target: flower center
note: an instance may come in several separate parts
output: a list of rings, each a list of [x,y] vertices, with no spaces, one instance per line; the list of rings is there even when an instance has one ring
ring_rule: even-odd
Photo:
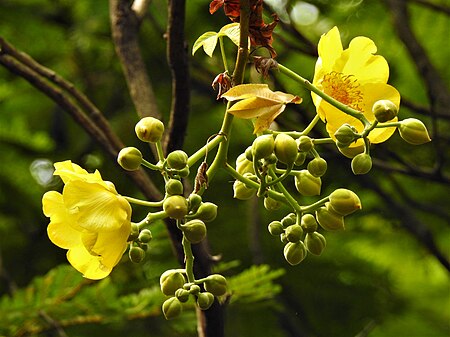
[[[360,85],[357,80],[353,75],[346,75],[333,71],[324,76],[321,83],[322,88],[323,92],[337,100],[342,103],[352,108],[357,110],[362,111],[362,109],[359,105],[363,100],[363,96],[361,90],[359,90]]]

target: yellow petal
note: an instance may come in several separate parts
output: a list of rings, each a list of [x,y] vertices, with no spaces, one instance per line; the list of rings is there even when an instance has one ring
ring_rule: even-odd
[[[92,251],[100,256],[102,264],[112,269],[120,260],[127,247],[127,241],[131,230],[131,226],[130,222],[126,222],[118,231],[112,232],[103,232],[98,234],[97,240],[95,244],[92,248]]]
[[[92,255],[81,245],[70,249],[67,253],[67,258],[70,264],[77,270],[83,274],[83,276],[89,279],[96,280],[104,278],[108,276],[112,270],[112,267],[107,267],[101,263],[100,258]]]
[[[278,115],[282,113],[285,109],[286,105],[284,104],[280,104],[277,106],[272,106],[272,110],[269,112],[256,118],[254,129],[253,133],[255,134],[263,131],[269,128],[272,123]]]
[[[64,203],[67,208],[69,213],[76,218],[77,225],[86,230],[92,232],[114,231],[119,229],[125,221],[129,220],[131,216],[131,207],[127,201],[122,197],[112,193],[101,185],[94,183],[90,183],[79,181],[70,181],[65,186],[63,192]]]
[[[318,48],[319,57],[320,61],[316,65],[316,72],[320,69],[325,73],[331,72],[336,61],[340,56],[343,50],[342,44],[338,28],[334,26],[330,31],[323,35],[322,36],[319,41]]]
[[[59,175],[65,184],[70,181],[77,180],[92,182],[96,182],[102,184],[104,183],[100,174],[97,170],[91,174],[76,164],[74,164],[70,160],[62,162],[58,162],[54,164],[55,168],[54,175]]]
[[[266,100],[261,99],[256,97],[245,99],[234,104],[231,108],[227,110],[229,113],[234,115],[240,118],[247,119],[256,117],[267,114],[273,112],[274,108],[276,111],[280,105],[285,105],[277,102]]]

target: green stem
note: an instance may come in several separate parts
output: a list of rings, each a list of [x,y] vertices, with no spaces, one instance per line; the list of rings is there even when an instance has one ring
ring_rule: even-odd
[[[329,199],[328,195],[327,197],[324,198],[314,203],[307,206],[302,206],[299,210],[303,213],[309,213],[314,211],[325,204]]]
[[[153,207],[161,207],[163,204],[164,200],[154,202],[148,201],[146,201],[130,197],[126,196],[122,196],[130,203],[131,203],[144,206]]]
[[[208,152],[212,150],[214,148],[219,145],[219,143],[223,141],[226,137],[222,134],[218,134],[210,141],[208,141],[205,145],[190,156],[187,163],[189,167],[191,167],[198,161],[204,158]]]
[[[165,158],[163,149],[161,141],[159,141],[155,143],[157,151],[157,153],[159,161],[163,162]]]
[[[182,242],[185,258],[185,266],[186,274],[188,281],[193,283],[195,282],[195,278],[193,270],[194,262],[194,256],[192,250],[191,244],[183,234]]]
[[[315,115],[315,116],[308,126],[302,131],[302,135],[308,135],[308,133],[312,130],[319,120],[320,118],[318,114]]]
[[[401,122],[389,122],[387,123],[378,123],[376,126],[376,128],[384,128],[395,127],[399,127],[401,124]]]
[[[314,145],[323,144],[335,143],[332,138],[322,138],[320,139],[313,139],[313,141]]]
[[[294,166],[294,164],[290,164],[286,170],[279,170],[275,168],[275,172],[282,172],[282,174],[275,179],[271,181],[266,184],[267,187],[274,185],[282,181],[287,177],[289,176]]]
[[[301,211],[301,207],[298,203],[287,190],[282,183],[277,183],[276,186],[280,191],[285,198],[286,200],[289,204],[296,212],[300,212]],[[272,176],[276,176],[275,172],[272,168],[268,170]]]
[[[221,54],[224,67],[225,71],[228,72],[229,70],[227,62],[226,55],[224,47],[223,36],[220,36],[219,38],[219,42]]]
[[[140,229],[141,229],[146,226],[157,220],[161,220],[167,217],[167,215],[165,211],[158,211],[160,212],[151,213],[151,212],[147,214],[147,215],[143,220],[138,223],[137,224],[139,228]]]
[[[161,170],[161,167],[157,165],[151,163],[144,159],[143,158],[141,163],[143,167],[144,166],[153,170],[157,171]]]

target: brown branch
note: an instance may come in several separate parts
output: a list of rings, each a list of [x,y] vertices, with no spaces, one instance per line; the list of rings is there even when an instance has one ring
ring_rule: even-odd
[[[416,113],[429,117],[431,116],[431,110],[429,107],[422,105],[416,103],[406,98],[402,97],[401,104],[402,106],[407,108]],[[436,112],[435,117],[439,119],[444,119],[448,121],[450,121],[450,114],[437,113]]]
[[[450,15],[450,7],[443,4],[438,4],[430,1],[420,0],[411,0],[409,1],[414,2],[425,7],[427,7],[438,12],[441,12],[447,15]]]
[[[110,0],[110,14],[112,35],[116,51],[120,59],[131,97],[139,117],[152,116],[156,118],[160,118],[160,114],[151,82],[147,74],[147,70],[142,56],[138,41],[138,33],[140,20],[131,8],[128,0]]]

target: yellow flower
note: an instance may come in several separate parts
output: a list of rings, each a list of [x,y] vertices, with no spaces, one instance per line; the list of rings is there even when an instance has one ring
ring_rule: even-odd
[[[393,87],[386,84],[389,76],[389,67],[383,56],[375,55],[377,48],[373,41],[366,37],[356,37],[350,43],[348,49],[343,50],[338,28],[334,27],[327,33],[322,36],[319,42],[318,49],[319,57],[316,64],[313,84],[326,94],[360,112],[371,122],[375,122],[375,117],[372,111],[372,107],[375,102],[382,99],[392,101],[398,108],[400,103],[400,93]],[[360,132],[364,129],[363,124],[357,119],[344,113],[312,92],[312,98],[321,119],[326,122],[327,131],[334,140],[334,132],[342,125],[347,123],[353,126]],[[390,128],[380,128],[372,130],[368,137],[371,143],[380,143],[385,141],[395,132],[395,127]],[[356,143],[352,143],[349,147],[357,147],[363,144],[360,138]]]
[[[59,175],[65,184],[62,194],[55,191],[46,192],[43,197],[43,213],[51,219],[47,229],[48,236],[53,243],[61,248],[68,249],[67,258],[71,265],[89,279],[101,279],[109,275],[113,268],[118,263],[126,249],[128,239],[131,229],[131,207],[127,200],[117,193],[113,184],[107,181],[103,181],[99,172],[89,173],[70,161],[55,163],[55,175]]]

